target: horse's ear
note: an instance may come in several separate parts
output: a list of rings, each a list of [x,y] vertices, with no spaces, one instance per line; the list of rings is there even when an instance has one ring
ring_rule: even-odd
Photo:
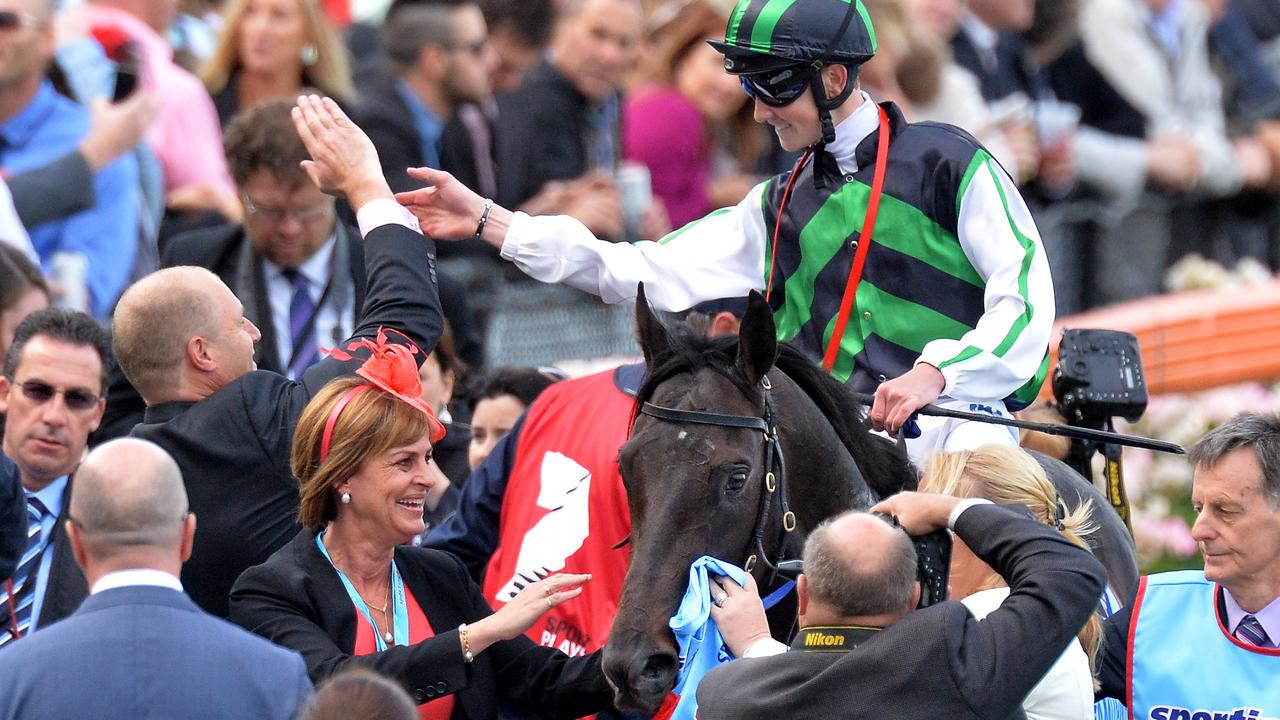
[[[762,295],[753,289],[748,298],[748,306],[739,333],[737,364],[749,382],[755,385],[773,367],[777,354],[777,344],[776,329],[771,309]]]
[[[641,346],[647,365],[652,366],[654,358],[669,349],[671,344],[669,333],[661,321],[651,309],[647,300],[643,283],[639,283],[637,288],[636,305],[636,321],[638,341]]]

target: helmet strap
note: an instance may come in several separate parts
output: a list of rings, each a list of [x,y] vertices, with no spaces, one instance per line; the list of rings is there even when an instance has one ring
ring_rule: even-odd
[[[835,131],[831,111],[843,105],[851,95],[854,87],[854,72],[849,71],[844,87],[836,96],[828,98],[826,92],[822,77],[821,68],[810,77],[811,87],[822,128],[821,144],[829,144],[835,141]]]

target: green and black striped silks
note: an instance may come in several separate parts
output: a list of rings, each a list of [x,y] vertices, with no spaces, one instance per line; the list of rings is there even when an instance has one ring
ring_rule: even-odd
[[[860,64],[870,59],[876,52],[876,37],[869,15],[861,0],[739,0],[729,19],[724,42],[712,42],[713,46],[726,55],[725,66],[730,73],[754,72],[773,68],[756,66],[766,57],[791,63],[821,61],[831,64]],[[845,32],[835,35],[843,27]]]
[[[898,110],[889,105],[892,131],[886,180],[872,243],[832,375],[868,393],[886,378],[897,377],[910,370],[927,343],[937,339],[959,339],[974,328],[984,313],[985,283],[958,240],[959,202],[976,173],[995,173],[993,160],[975,139],[959,129],[935,124],[907,124]],[[815,163],[805,164],[781,219],[776,259],[766,245],[765,269],[773,269],[771,301],[780,341],[793,341],[817,357],[821,357],[836,324],[842,294],[850,272],[870,194],[878,132],[865,139],[856,150],[857,172],[822,190],[816,189],[811,178]],[[776,225],[786,177],[772,180],[762,199],[763,218],[770,233]],[[1048,371],[1047,354],[1034,379],[1004,400],[1013,410],[1033,400]],[[1016,322],[995,354],[1001,354],[1017,339],[1025,324]],[[1035,245],[1015,231],[1027,250],[1020,274],[1028,275]],[[941,365],[965,361],[968,349]]]

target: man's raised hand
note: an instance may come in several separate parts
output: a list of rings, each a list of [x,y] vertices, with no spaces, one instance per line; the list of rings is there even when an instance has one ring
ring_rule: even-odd
[[[345,195],[353,208],[358,209],[371,200],[379,198],[391,198],[392,194],[383,177],[376,150],[367,135],[351,121],[333,100],[313,95],[299,97],[292,113],[294,124],[312,159],[302,163],[304,171],[323,192],[334,195]]]

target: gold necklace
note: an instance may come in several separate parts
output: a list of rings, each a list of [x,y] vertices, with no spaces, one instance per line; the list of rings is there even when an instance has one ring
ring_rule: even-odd
[[[391,620],[387,613],[387,607],[389,603],[390,582],[385,589],[384,602],[380,608],[371,603],[357,588],[357,594],[368,607],[378,610],[382,615],[385,623],[391,625]],[[394,645],[394,635],[391,629],[389,628],[383,632],[382,638],[387,645]],[[376,621],[374,622],[375,632],[377,629]]]

